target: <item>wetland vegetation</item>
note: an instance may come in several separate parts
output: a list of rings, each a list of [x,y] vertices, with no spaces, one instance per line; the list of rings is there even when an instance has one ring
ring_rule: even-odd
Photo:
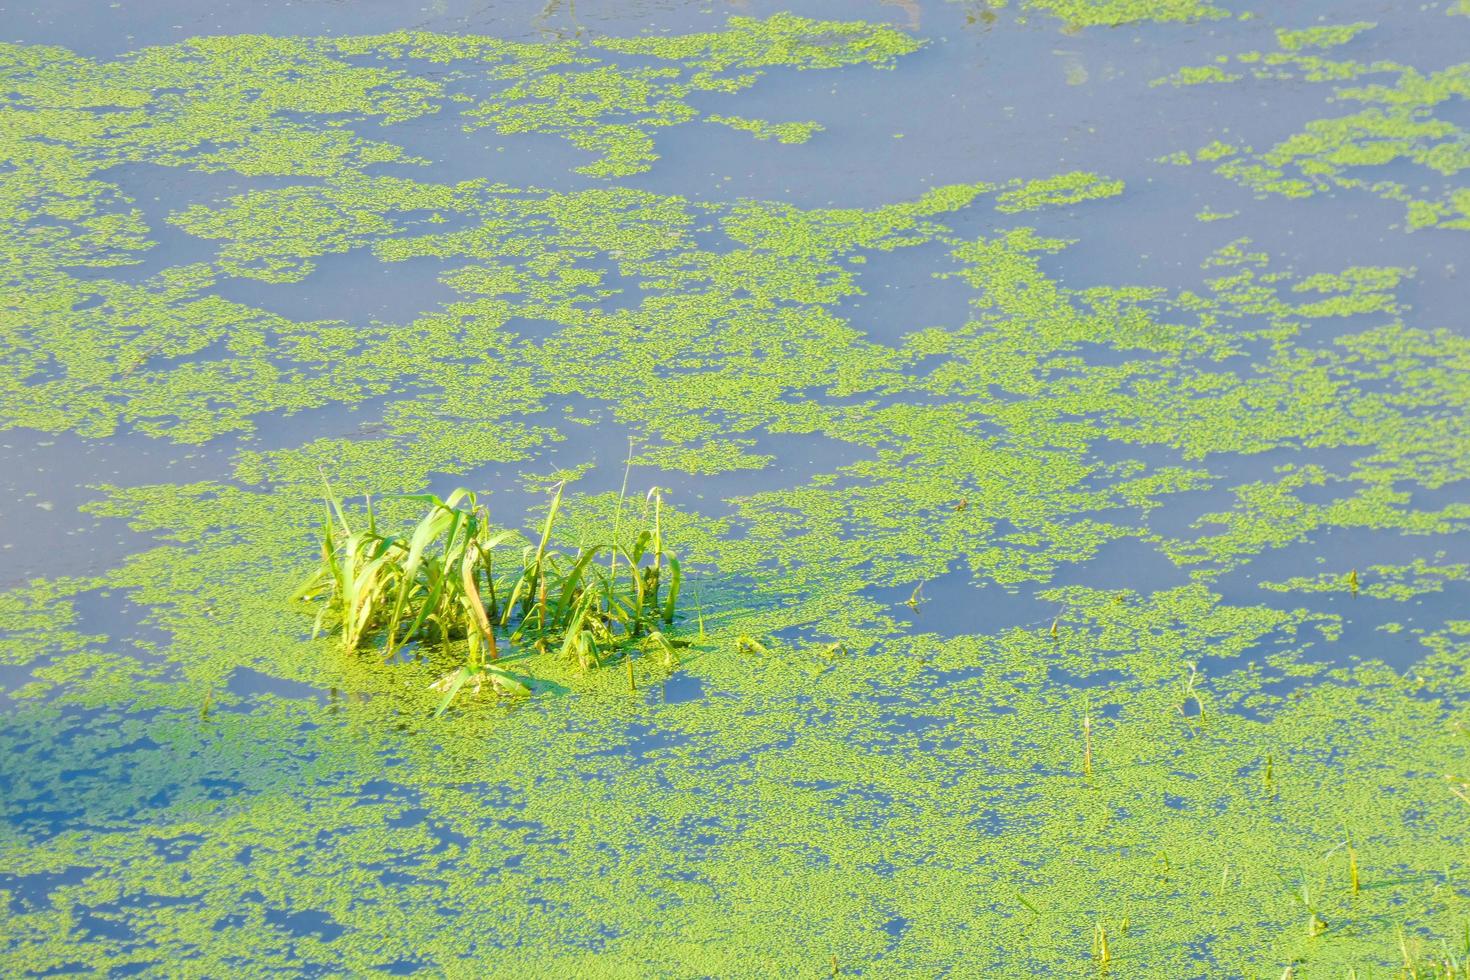
[[[526,539],[513,530],[497,530],[474,492],[460,488],[443,500],[431,494],[403,496],[427,507],[427,513],[404,535],[380,533],[369,496],[364,520],[349,519],[346,507],[327,488],[321,543],[321,565],[296,592],[299,599],[320,601],[312,635],[326,631],[340,635],[342,651],[351,654],[368,647],[387,660],[411,644],[434,644],[446,651],[463,644],[463,664],[429,686],[445,693],[434,716],[438,718],[466,686],[511,696],[528,696],[532,688],[502,668],[499,633],[509,629],[508,643],[543,655],[554,649],[563,661],[584,671],[619,660],[626,665],[630,691],[636,691],[632,661],[638,645],[655,651],[669,669],[678,662],[677,647],[690,644],[663,634],[674,623],[682,579],[679,561],[665,546],[662,529],[663,491],[650,488],[651,519],[628,540],[618,538],[624,501],[621,495],[611,540],[580,544],[572,556],[551,548],[552,533],[565,488],[564,481],[555,486],[537,539],[519,548],[519,566],[504,574],[506,545]]]
[[[1470,20],[1454,2],[1391,11],[1360,2],[1262,6],[1227,0],[973,0],[665,11],[611,1],[517,18],[512,3],[431,28],[313,5],[319,31],[230,20],[159,36],[133,12],[111,41],[24,17],[0,49],[0,435],[12,460],[0,636],[0,963],[5,975],[1205,976],[1465,978],[1470,969],[1470,333],[1464,321]]]

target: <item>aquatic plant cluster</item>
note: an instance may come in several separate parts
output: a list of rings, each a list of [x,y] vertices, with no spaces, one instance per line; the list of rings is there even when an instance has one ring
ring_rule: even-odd
[[[1470,919],[1470,619],[1465,619],[1470,338],[1415,314],[1408,266],[1284,267],[1227,222],[1196,288],[1087,284],[1068,275],[1073,242],[1041,231],[1043,213],[1126,207],[1129,185],[1107,173],[988,174],[868,208],[656,193],[637,183],[677,125],[798,154],[841,123],[727,114],[782,73],[901,71],[927,53],[901,30],[780,15],[701,34],[521,42],[409,32],[362,38],[200,38],[101,61],[42,46],[0,45],[0,386],[7,435],[231,448],[225,473],[97,486],[86,512],[132,532],[133,550],[106,571],[14,583],[0,598],[3,972],[594,974],[1138,975],[1465,975]],[[1424,119],[1465,66],[1363,90],[1399,134],[1393,150],[1445,176],[1421,233],[1456,236],[1453,135]],[[453,171],[408,146],[421,125],[478,139],[529,139],[572,179],[548,189]],[[296,318],[280,313],[351,260],[425,286],[422,311],[408,318]],[[1295,164],[1320,192],[1360,192],[1346,138],[1330,147],[1220,151],[1221,176],[1269,193]],[[872,323],[860,311],[903,262],[966,300],[960,323]],[[1302,51],[1371,42],[1372,27],[1281,34],[1282,54],[1234,60],[1287,75],[1347,72]],[[1214,4],[1108,3],[1090,18],[1036,2],[1079,26],[1216,19]],[[672,488],[639,508],[616,487],[630,436],[638,478]],[[154,205],[124,186],[180,173],[200,192]],[[97,608],[127,609],[133,628],[98,628]],[[292,605],[316,558],[312,616]],[[321,472],[342,498],[322,516]],[[1223,64],[1173,78],[1222,82]]]
[[[652,526],[634,534],[631,545],[614,537],[610,542],[581,546],[573,557],[559,554],[549,547],[565,484],[557,484],[537,544],[522,547],[519,568],[497,585],[496,549],[521,536],[510,530],[496,530],[474,492],[460,488],[443,501],[432,494],[406,496],[427,505],[429,511],[405,536],[381,533],[369,505],[366,525],[354,530],[342,503],[327,491],[320,564],[298,591],[297,598],[322,602],[312,634],[319,635],[324,627],[340,636],[343,652],[351,654],[369,647],[389,660],[407,644],[436,644],[448,651],[456,640],[466,641],[465,663],[428,686],[445,694],[434,716],[441,716],[467,684],[512,696],[528,696],[532,688],[502,668],[498,633],[515,623],[508,641],[544,654],[555,644],[563,660],[585,671],[612,658],[627,665],[630,690],[634,690],[633,647],[645,640],[664,656],[666,668],[678,663],[676,646],[690,643],[667,638],[658,627],[673,624],[682,580],[679,561],[662,546],[662,493],[655,487],[647,496],[653,503]],[[619,592],[619,558],[626,567],[627,586]],[[660,593],[665,568],[669,576],[666,593]],[[607,553],[607,573],[595,562]]]

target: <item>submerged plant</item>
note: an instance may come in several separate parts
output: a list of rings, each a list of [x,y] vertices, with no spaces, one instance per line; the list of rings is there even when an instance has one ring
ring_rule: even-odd
[[[678,664],[678,642],[661,631],[674,622],[682,575],[678,559],[666,549],[662,531],[662,494],[656,489],[649,492],[653,521],[626,546],[616,540],[581,547],[570,556],[551,547],[554,526],[562,506],[564,482],[555,487],[535,544],[522,546],[518,565],[505,559],[508,546],[526,539],[517,531],[495,528],[474,492],[459,488],[445,500],[429,493],[394,498],[428,505],[428,512],[405,537],[380,533],[369,499],[365,526],[354,528],[341,501],[327,488],[320,565],[298,591],[298,598],[323,601],[313,632],[339,631],[343,650],[353,652],[377,644],[386,659],[409,643],[465,644],[465,662],[430,686],[444,695],[435,716],[442,714],[466,685],[478,693],[487,683],[498,695],[525,696],[532,692],[523,682],[493,664],[500,659],[501,640],[542,653],[555,649],[564,661],[584,671],[621,659],[626,660],[632,687],[632,650],[645,642],[652,645],[670,669]],[[610,560],[606,570],[595,560],[606,551]],[[619,558],[628,574],[619,576]],[[667,592],[660,595],[667,569]]]

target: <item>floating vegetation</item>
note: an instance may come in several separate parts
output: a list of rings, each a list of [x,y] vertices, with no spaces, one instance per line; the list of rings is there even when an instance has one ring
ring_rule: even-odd
[[[1209,165],[1216,173],[1261,194],[1299,199],[1330,191],[1362,192],[1404,205],[1406,228],[1470,229],[1470,189],[1457,183],[1457,176],[1470,167],[1470,131],[1457,122],[1457,108],[1470,93],[1470,64],[1456,64],[1429,73],[1392,61],[1335,60],[1322,53],[1347,46],[1377,25],[1367,22],[1277,31],[1278,51],[1241,53],[1215,64],[1185,68],[1155,84],[1192,85],[1234,83],[1248,77],[1265,82],[1326,83],[1333,86],[1330,101],[1359,109],[1311,121],[1301,130],[1265,149],[1217,140],[1192,152],[1179,152],[1165,159],[1172,163]],[[1408,180],[1385,175],[1392,167],[1409,173]]]
[[[1024,11],[1048,14],[1063,21],[1071,28],[1097,27],[1102,26],[1111,27],[1142,22],[1191,22],[1229,17],[1231,12],[1220,5],[1202,0],[1021,0],[1020,7]],[[993,19],[994,11],[1008,7],[1008,0],[981,0],[979,9]]]
[[[933,89],[953,72],[983,94],[997,65],[1046,61],[1056,26],[1006,35],[1032,57],[977,62],[968,43],[783,16],[693,34],[519,41],[410,32],[365,37],[192,39],[109,59],[26,45],[0,46],[0,387],[10,441],[77,460],[93,543],[124,539],[84,571],[10,582],[0,597],[0,881],[5,975],[511,973],[650,976],[778,974],[1226,976],[1448,974],[1466,962],[1470,623],[1459,606],[1470,517],[1470,343],[1431,301],[1455,273],[1424,239],[1351,234],[1320,254],[1250,240],[1267,206],[1199,169],[1154,170],[1024,85],[971,102],[1039,121],[1001,155],[906,160],[928,138],[924,106],[901,144],[826,98]],[[1178,82],[1305,80],[1304,93],[1366,84],[1370,106],[1415,105],[1459,127],[1444,64],[1368,78],[1377,32],[1246,21],[1190,28],[1234,3],[1012,3],[1100,27],[1067,37],[1094,89],[1062,89],[1110,127],[1125,104],[1206,145],[1213,94],[1242,113],[1231,143],[1189,159],[1247,167],[1280,137],[1237,89],[1127,89],[1139,66],[1205,60]],[[1462,179],[1449,130],[1426,128],[1390,165],[1445,178],[1439,188],[1373,169],[1378,137],[1306,145],[1276,169],[1347,197],[1391,176],[1428,202],[1452,201]],[[484,498],[416,494],[458,484],[539,495],[562,453],[612,455],[637,432],[629,466],[691,494],[551,493],[537,521],[493,524]],[[287,609],[310,540],[323,544],[317,641]],[[744,143],[770,138],[730,180],[676,166]],[[1279,195],[1268,207],[1303,230],[1333,206]],[[714,576],[677,594],[666,539]],[[372,508],[319,506],[321,467],[348,498],[373,491]],[[427,721],[479,688],[507,707]],[[1394,14],[1407,39],[1429,21],[1408,8]],[[1169,262],[1145,259],[1162,232]]]
[[[996,208],[1003,213],[1015,213],[1053,206],[1073,204],[1085,201],[1105,199],[1122,195],[1125,186],[1122,181],[1105,179],[1096,174],[1078,171],[1059,175],[1051,178],[1026,182],[1015,180],[996,196]]]
[[[712,114],[705,117],[705,121],[749,133],[758,140],[775,140],[784,144],[804,143],[823,128],[819,123],[811,122],[772,123],[762,120]]]
[[[1367,566],[1361,579],[1356,568],[1345,575],[1330,573],[1312,577],[1301,576],[1282,581],[1265,581],[1260,583],[1261,588],[1277,592],[1293,592],[1318,593],[1339,591],[1345,588],[1353,593],[1386,600],[1406,601],[1418,596],[1443,592],[1448,585],[1470,579],[1470,564],[1434,564],[1422,558],[1417,558],[1408,564],[1396,565],[1377,564]]]
[[[679,561],[665,546],[662,530],[662,493],[651,489],[652,521],[648,527],[634,531],[631,544],[616,536],[604,543],[582,545],[570,556],[551,547],[555,521],[561,508],[564,484],[555,486],[538,538],[520,549],[518,567],[505,568],[494,559],[513,542],[526,540],[516,531],[496,529],[475,493],[460,488],[443,500],[431,494],[404,495],[399,498],[428,506],[427,514],[405,535],[381,534],[369,500],[366,521],[355,529],[342,502],[328,492],[321,541],[321,565],[298,590],[298,598],[322,603],[313,631],[339,634],[344,652],[355,652],[370,645],[388,659],[408,643],[448,647],[457,640],[466,644],[464,663],[430,686],[445,694],[435,714],[440,716],[466,685],[478,693],[486,683],[499,695],[527,696],[531,689],[499,666],[501,633],[510,644],[545,654],[551,650],[582,671],[625,659],[632,688],[632,655],[636,646],[652,643],[669,667],[678,664],[677,642],[660,632],[675,621],[682,576]]]

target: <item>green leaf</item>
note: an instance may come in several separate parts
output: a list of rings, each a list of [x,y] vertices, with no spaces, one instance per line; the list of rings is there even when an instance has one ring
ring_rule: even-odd
[[[663,620],[667,625],[673,622],[676,606],[676,602],[680,589],[682,578],[680,564],[674,557],[668,556],[670,571],[670,581],[669,590],[665,600],[663,615]]]
[[[471,673],[467,668],[461,667],[457,672],[455,678],[450,684],[433,717],[437,719],[442,716],[464,685],[471,678]]]
[[[501,694],[514,697],[530,697],[533,693],[531,688],[513,676],[497,668],[487,667],[485,672],[492,685]]]

